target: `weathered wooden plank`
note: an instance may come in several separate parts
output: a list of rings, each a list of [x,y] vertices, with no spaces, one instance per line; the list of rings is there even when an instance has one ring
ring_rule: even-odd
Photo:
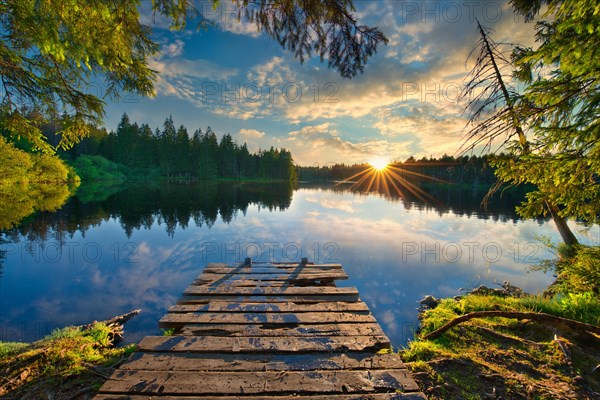
[[[198,337],[194,336],[177,335],[175,336],[147,336],[140,341],[139,350],[143,351],[166,352],[174,352],[172,351],[217,353],[228,352],[252,352],[256,353],[273,352],[287,353],[310,352],[375,351],[390,348],[388,337],[365,336],[304,337],[227,337],[205,336]]]
[[[333,269],[342,269],[342,265],[338,263],[328,263],[318,264],[310,263],[306,264],[294,263],[266,262],[255,262],[249,265],[245,265],[240,263],[236,264],[216,263],[208,263],[204,269],[224,268],[231,269],[256,268],[291,268],[295,269],[300,268],[319,268],[324,269],[328,268]]]
[[[418,387],[406,369],[396,370],[342,371],[314,371],[298,372],[294,371],[232,372],[205,372],[200,375],[196,372],[167,371],[133,371],[117,370],[101,388],[101,392],[119,392],[169,395],[184,394],[230,395],[269,394],[319,394],[373,393],[399,390],[416,391]]]
[[[219,313],[205,312],[198,313],[172,313],[164,315],[160,320],[158,324],[160,328],[167,328],[176,327],[187,324],[242,324],[246,323],[261,324],[324,324],[347,323],[372,323],[376,322],[375,318],[369,314],[349,312],[332,312],[278,313],[233,313],[223,312]]]
[[[338,287],[297,287],[293,286],[281,288],[246,288],[218,287],[214,288],[201,286],[190,286],[184,291],[184,295],[209,295],[213,296],[234,294],[238,296],[294,296],[317,295],[321,296],[326,295],[354,295],[358,296],[358,290],[354,287],[346,287],[342,288]]]
[[[386,336],[378,323],[363,323],[359,324],[347,323],[341,323],[339,324],[293,324],[287,325],[281,324],[277,325],[259,324],[187,324],[179,328],[178,334],[182,335],[201,336],[220,336],[243,337],[295,337],[302,336],[306,337],[325,336]]]
[[[337,268],[301,268],[297,269],[287,268],[242,268],[238,269],[222,268],[212,268],[210,269],[206,269],[196,278],[201,278],[204,274],[223,275],[231,276],[236,275],[270,275],[293,274],[326,274],[343,275],[345,270]]]
[[[248,302],[255,303],[259,302],[266,303],[281,303],[285,302],[306,303],[311,303],[327,301],[338,302],[352,302],[359,301],[358,294],[339,295],[323,294],[285,295],[246,295],[242,296],[234,294],[218,294],[214,295],[210,294],[196,294],[194,295],[182,295],[176,304],[205,304],[212,301],[227,301],[244,303]]]
[[[351,311],[369,313],[369,307],[363,302],[335,302],[295,303],[291,302],[277,303],[244,303],[217,301],[204,304],[180,305],[171,306],[168,311],[169,313],[202,312],[261,312],[282,313],[293,312],[297,313],[302,312],[330,312]]]
[[[406,368],[397,354],[350,353],[322,353],[317,357],[313,354],[293,354],[289,355],[267,354],[217,354],[195,353],[158,353],[136,352],[119,368],[125,370],[176,371],[210,371],[214,372],[235,371],[293,371],[326,370],[386,369],[402,369]]]
[[[283,280],[243,280],[238,279],[234,280],[216,280],[212,282],[193,282],[190,286],[203,286],[212,288],[227,287],[276,287],[305,286],[316,286],[320,287],[327,286],[334,286],[334,279],[306,280],[297,280],[293,279]]]
[[[279,396],[274,395],[266,396],[180,396],[163,396],[157,397],[154,395],[131,395],[109,394],[99,394],[93,399],[98,400],[425,400],[426,398],[421,392],[411,392],[409,393],[382,393],[360,394],[343,394],[311,395],[305,396],[287,395]]]
[[[348,275],[342,270],[333,270],[335,271],[319,272],[301,272],[296,274],[285,271],[281,271],[258,273],[254,271],[242,274],[231,274],[205,273],[199,276],[193,283],[210,282],[220,280],[227,280],[231,281],[238,280],[283,280],[283,281],[292,279],[299,280],[339,279],[347,279]]]

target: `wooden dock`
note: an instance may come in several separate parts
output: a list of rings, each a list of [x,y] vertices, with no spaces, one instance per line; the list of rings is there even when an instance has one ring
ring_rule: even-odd
[[[364,302],[360,301],[357,289],[337,287],[334,281],[349,278],[340,264],[311,264],[304,258],[300,264],[280,263],[252,263],[250,259],[240,265],[209,264],[202,273],[185,291],[182,297],[159,322],[159,327],[175,329],[173,336],[146,336],[139,344],[139,348],[102,386],[95,400],[147,399],[192,400],[210,399],[349,400],[404,400],[425,398],[397,354],[390,353],[390,342]]]

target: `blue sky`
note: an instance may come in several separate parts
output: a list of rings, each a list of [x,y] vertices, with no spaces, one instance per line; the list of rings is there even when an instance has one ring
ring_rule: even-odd
[[[390,40],[368,63],[363,74],[350,80],[345,79],[315,58],[302,64],[273,40],[257,31],[254,24],[236,21],[232,14],[233,6],[226,1],[214,12],[210,7],[211,2],[196,2],[198,8],[206,11],[214,26],[197,32],[192,25],[184,31],[169,31],[167,21],[142,13],[142,21],[152,25],[154,38],[161,44],[161,53],[149,60],[149,66],[159,72],[156,88],[156,97],[151,99],[128,95],[107,104],[105,126],[114,130],[124,111],[137,123],[148,123],[153,127],[161,126],[167,116],[172,115],[177,125],[184,124],[190,132],[210,126],[219,136],[230,132],[239,143],[247,142],[251,151],[272,146],[289,148],[300,165],[322,165],[335,162],[355,163],[381,158],[388,160],[403,160],[409,156],[436,156],[456,153],[466,120],[457,99],[468,66],[465,62],[470,50],[477,40],[475,18],[495,31],[495,40],[533,45],[533,26],[517,19],[506,1],[446,1],[360,0],[355,2],[361,23],[378,26]]]

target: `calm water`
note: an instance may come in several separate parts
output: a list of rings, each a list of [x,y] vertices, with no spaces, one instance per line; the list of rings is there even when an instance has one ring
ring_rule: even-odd
[[[478,208],[482,194],[471,190],[429,189],[436,202],[353,191],[346,185],[333,186],[233,184],[191,185],[166,184],[159,186],[131,186],[123,189],[83,188],[57,212],[39,213],[26,219],[19,227],[2,233],[0,280],[0,340],[36,340],[57,327],[105,319],[138,308],[144,312],[126,326],[126,339],[133,342],[148,334],[158,334],[157,321],[208,262],[234,262],[249,257],[261,261],[298,261],[302,256],[316,262],[341,262],[351,278],[339,286],[355,285],[395,345],[402,345],[411,337],[415,326],[417,301],[427,294],[450,296],[459,294],[459,289],[506,280],[530,292],[542,291],[552,280],[551,276],[527,271],[527,266],[552,256],[536,241],[536,236],[545,235],[559,239],[552,224],[546,221],[524,221],[517,219],[512,210],[516,199],[506,195],[485,213]],[[598,227],[588,231],[586,241],[598,243]]]

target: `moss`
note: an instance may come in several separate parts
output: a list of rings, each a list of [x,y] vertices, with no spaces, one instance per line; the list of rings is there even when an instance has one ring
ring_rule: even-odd
[[[0,368],[4,376],[0,383],[0,395],[4,398],[19,398],[26,393],[32,398],[45,397],[45,393],[55,393],[57,398],[68,398],[73,393],[79,391],[83,388],[90,391],[97,390],[112,371],[112,366],[124,359],[136,349],[134,345],[117,348],[113,347],[111,341],[113,330],[104,324],[98,323],[86,330],[73,327],[69,327],[54,331],[44,339],[30,344],[0,343]]]

